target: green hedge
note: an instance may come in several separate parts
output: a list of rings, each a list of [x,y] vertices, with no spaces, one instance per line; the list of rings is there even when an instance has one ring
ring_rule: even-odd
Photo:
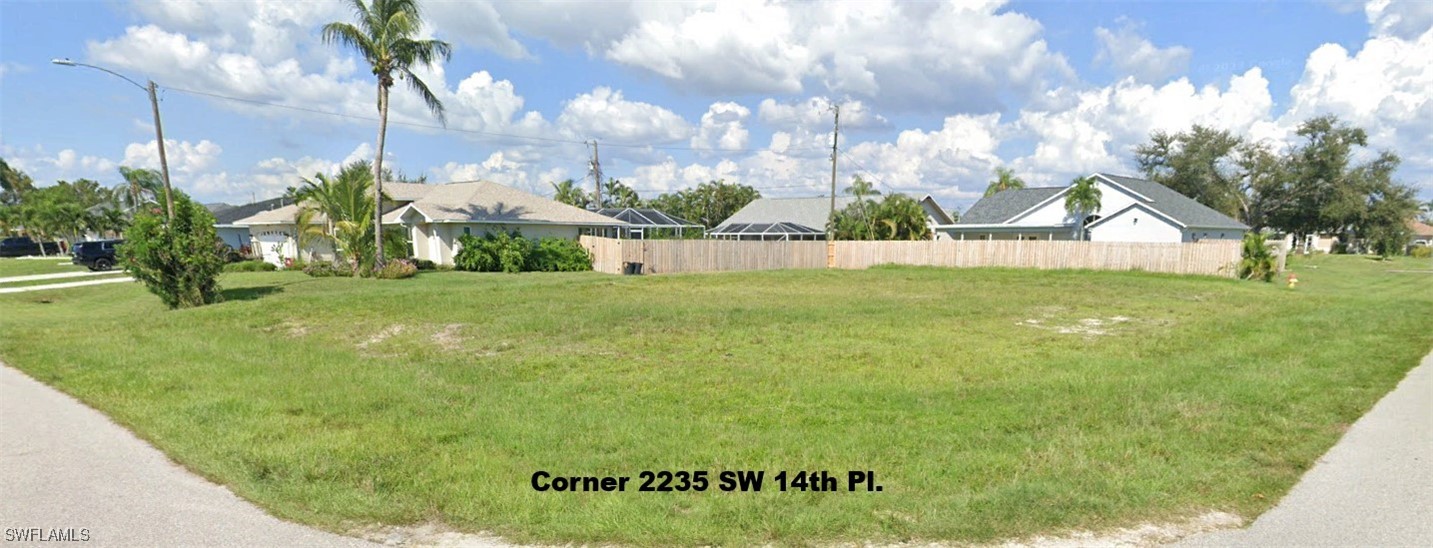
[[[522,237],[520,232],[496,232],[481,236],[465,235],[459,238],[460,248],[454,258],[455,265],[458,270],[485,272],[557,272],[588,271],[592,269],[591,257],[577,241],[561,238],[545,238],[535,241]]]
[[[249,260],[226,264],[223,268],[223,272],[250,272],[273,271],[277,270],[276,266],[270,263],[259,260]]]

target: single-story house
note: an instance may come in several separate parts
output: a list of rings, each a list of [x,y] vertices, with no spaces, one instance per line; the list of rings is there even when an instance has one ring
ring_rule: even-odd
[[[1416,220],[1409,220],[1408,223],[1409,228],[1412,233],[1412,237],[1410,241],[1410,248],[1417,246],[1433,246],[1433,226]]]
[[[1211,239],[1241,239],[1250,227],[1160,184],[1140,179],[1097,173],[1092,175],[1101,194],[1099,210],[1080,219],[1075,219],[1064,207],[1065,196],[1070,187],[1043,187],[1005,190],[980,200],[955,223],[934,226],[935,230],[958,240],[1070,240],[1078,238],[1077,222],[1083,223],[1090,241],[1115,242],[1190,242]]]
[[[627,223],[607,216],[491,182],[458,182],[431,186],[425,195],[385,213],[383,224],[402,226],[408,230],[416,258],[430,260],[440,264],[452,264],[454,255],[460,247],[458,240],[464,234],[479,236],[489,233],[517,231],[527,238],[556,237],[574,239],[583,234],[601,234],[610,229],[625,227]]]
[[[269,263],[282,266],[286,259],[300,258],[297,247],[295,219],[300,209],[297,204],[290,204],[260,212],[232,223],[236,227],[242,228],[249,236],[249,246],[253,255]],[[322,238],[313,238],[303,252],[302,260],[312,260],[331,261],[336,259],[335,247],[332,242]],[[322,213],[313,215],[312,224],[320,227],[328,225],[328,219]]]
[[[933,227],[952,224],[956,222],[956,218],[936,202],[931,195],[927,195],[920,200],[920,204],[926,213],[927,222],[929,227]],[[934,239],[950,239],[950,235],[943,232],[932,230],[932,235]]]
[[[760,198],[746,205],[718,226],[706,232],[710,238],[738,240],[825,240],[828,221],[831,213],[831,197],[813,197],[809,198]],[[838,196],[835,200],[835,208],[838,212],[856,200],[855,196]]]
[[[605,208],[597,210],[599,214],[625,222],[628,226],[608,230],[604,236],[633,239],[643,239],[654,234],[663,233],[673,235],[681,239],[689,231],[701,236],[704,226],[666,213],[657,209],[643,208]]]
[[[216,220],[215,225],[217,234],[227,245],[236,250],[251,246],[251,236],[247,226],[240,226],[235,223],[264,211],[275,209],[290,204],[288,199],[280,197],[237,206],[231,206],[227,204],[216,204],[208,205]]]

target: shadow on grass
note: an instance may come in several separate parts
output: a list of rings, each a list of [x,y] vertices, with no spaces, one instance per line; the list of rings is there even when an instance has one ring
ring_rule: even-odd
[[[279,286],[257,286],[249,287],[224,289],[220,290],[224,301],[233,301],[256,300],[271,294],[278,293],[283,291],[283,287]]]

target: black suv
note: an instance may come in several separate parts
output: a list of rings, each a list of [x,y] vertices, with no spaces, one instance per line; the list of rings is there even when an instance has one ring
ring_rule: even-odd
[[[124,240],[102,240],[81,242],[75,245],[73,251],[73,264],[86,266],[93,271],[103,271],[111,269],[116,264],[116,249]]]
[[[17,257],[42,254],[41,244],[34,241],[28,237],[20,236],[22,237],[11,237],[0,240],[0,257]],[[43,252],[46,254],[59,253],[59,246],[57,242],[47,242],[43,244]]]

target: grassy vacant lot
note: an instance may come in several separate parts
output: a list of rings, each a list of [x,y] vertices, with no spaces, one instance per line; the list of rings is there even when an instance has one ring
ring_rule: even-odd
[[[0,358],[104,411],[188,466],[281,516],[341,531],[364,524],[438,522],[464,530],[489,530],[520,541],[723,544],[922,539],[979,541],[1182,517],[1217,508],[1251,517],[1270,507],[1327,448],[1432,347],[1433,274],[1389,270],[1433,270],[1429,262],[1330,257],[1295,263],[1302,287],[1147,274],[896,268],[649,277],[427,273],[408,281],[313,279],[289,272],[227,275],[227,303],[168,313],[138,285],[121,284],[38,294],[0,295]],[[884,492],[778,493],[769,482],[761,493],[536,493],[528,483],[538,469],[565,475],[636,475],[643,470],[876,470]]]
[[[87,270],[82,266],[70,264],[71,257],[67,256],[53,256],[48,258],[31,259],[9,258],[0,258],[0,277],[4,277],[71,272],[82,272]]]

